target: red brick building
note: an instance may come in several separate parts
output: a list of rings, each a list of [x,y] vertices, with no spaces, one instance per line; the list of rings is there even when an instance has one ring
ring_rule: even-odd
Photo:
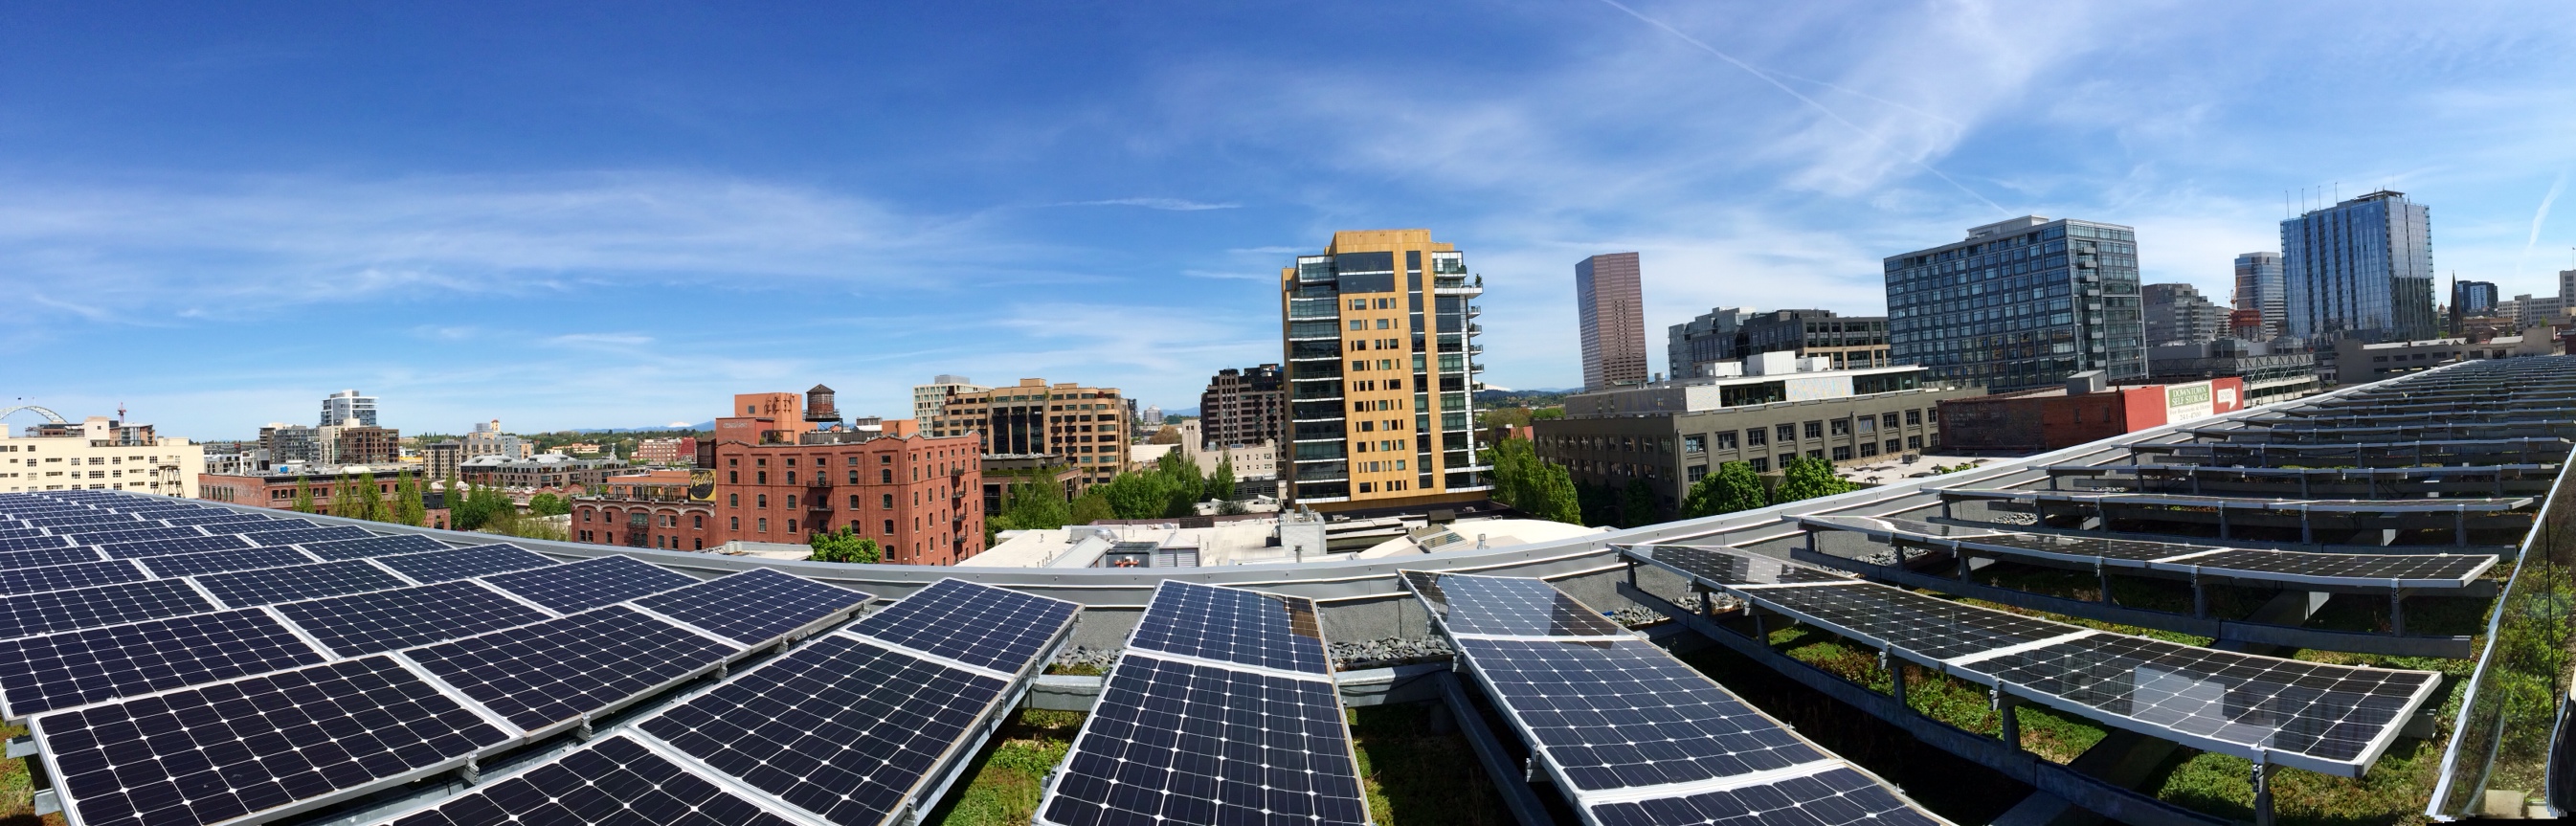
[[[638,442],[633,454],[635,463],[653,465],[687,465],[693,463],[697,455],[697,439],[693,437],[677,437],[662,439],[645,439]]]
[[[727,541],[716,528],[714,475],[706,471],[656,470],[644,474],[612,477],[596,487],[598,494],[572,498],[570,505],[570,539],[586,543],[680,550],[704,550]]]
[[[979,448],[975,437],[886,436],[875,432],[807,432],[792,443],[720,440],[716,446],[716,535],[749,541],[803,543],[813,533],[845,527],[880,544],[889,563],[951,565],[983,551],[983,511]]]
[[[2060,449],[2168,424],[2180,423],[2244,409],[2243,380],[2228,377],[2188,383],[2121,386],[2076,393],[2078,380],[2070,380],[2068,387],[1942,400],[1938,407],[1942,448],[1952,450],[1986,450],[2028,452]]]

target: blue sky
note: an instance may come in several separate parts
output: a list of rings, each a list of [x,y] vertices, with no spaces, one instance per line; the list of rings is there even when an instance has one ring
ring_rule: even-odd
[[[1428,226],[1486,278],[1487,381],[1512,388],[1577,384],[1570,267],[1593,252],[1642,251],[1656,370],[1665,326],[1717,305],[1881,311],[1880,257],[1958,239],[1967,226],[2027,213],[2134,224],[2149,281],[2189,281],[2224,300],[2234,253],[2277,248],[2277,219],[2303,188],[2397,188],[2432,206],[2438,270],[2546,294],[2576,245],[2576,208],[2551,211],[2576,157],[2576,4],[1811,3],[1504,0],[1484,3],[610,4],[14,4],[0,8],[0,396],[78,416],[118,406],[181,436],[239,438],[266,421],[310,422],[323,395],[347,387],[381,396],[388,425],[451,432],[494,416],[518,431],[705,421],[734,393],[834,385],[851,411],[904,415],[910,385],[949,372],[996,384],[1031,376],[1120,386],[1147,402],[1190,407],[1211,371],[1278,360],[1275,272],[1340,229]]]

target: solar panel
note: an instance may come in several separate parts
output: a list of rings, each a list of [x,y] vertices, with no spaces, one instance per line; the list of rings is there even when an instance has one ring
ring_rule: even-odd
[[[0,539],[0,551],[12,551],[66,546],[72,544],[68,537],[51,535],[36,536],[5,539]]]
[[[323,526],[309,520],[289,518],[281,518],[261,522],[223,523],[199,526],[203,530],[209,533],[245,533],[318,528]]]
[[[1628,636],[1628,631],[1539,580],[1505,577],[1442,575],[1406,571],[1407,581],[1443,619],[1452,634],[1522,637],[1565,637]]]
[[[506,826],[510,824],[555,824],[599,826],[791,826],[790,822],[723,788],[693,774],[623,735],[610,737],[395,822],[393,826]]]
[[[173,577],[277,567],[309,563],[315,560],[291,547],[259,547],[148,557],[137,560],[159,577]]]
[[[259,610],[238,610],[0,641],[0,697],[4,697],[7,719],[111,699],[308,665],[326,659],[271,616]]]
[[[415,777],[456,766],[479,750],[511,738],[385,655],[332,663],[37,717],[29,726],[48,747],[63,804],[72,821],[87,826],[118,826],[175,823],[212,824],[252,815],[275,815],[381,781]]]
[[[635,605],[750,646],[757,646],[821,622],[838,618],[874,599],[871,595],[828,585],[766,568],[757,568],[636,600]]]
[[[191,514],[159,514],[154,517],[165,524],[174,525],[201,525],[269,521],[274,518],[266,515],[223,510],[210,510],[203,513]]]
[[[556,619],[406,651],[405,655],[451,686],[530,733],[617,706],[644,693],[708,671],[742,650],[622,606],[612,605]]]
[[[1129,647],[1216,661],[1313,674],[1327,673],[1324,645],[1311,601],[1263,594],[1245,590],[1167,580],[1159,586],[1151,604],[1135,629]]]
[[[1945,823],[1910,805],[1872,777],[1848,768],[1835,768],[1813,774],[1686,796],[1595,804],[1588,809],[1599,826],[1653,826],[1786,823],[1830,825],[1867,824],[1874,826],[1903,826]]]
[[[251,547],[253,543],[241,537],[233,535],[200,535],[100,545],[98,550],[110,558],[135,558]]]
[[[21,517],[21,521],[32,526],[52,528],[67,528],[57,533],[73,533],[88,526],[98,525],[113,526],[126,523],[142,528],[141,520],[131,515],[90,510],[83,510],[69,513]]]
[[[99,560],[101,554],[87,546],[59,546],[4,552],[0,552],[0,570],[47,566]]]
[[[128,560],[86,562],[0,571],[0,594],[22,594],[136,581],[150,578],[140,567]]]
[[[1009,685],[1004,680],[909,656],[840,635],[824,636],[639,724],[637,728],[714,770],[842,826],[874,826],[885,823],[927,781],[929,773],[998,705]]]
[[[17,539],[45,536],[51,536],[45,529],[32,527],[12,527],[23,523],[18,523],[13,520],[0,520],[0,540]]]
[[[410,584],[364,561],[342,561],[198,576],[195,582],[231,607],[245,607],[344,594],[401,587]]]
[[[2359,776],[2396,737],[2404,721],[2428,699],[2441,680],[2437,673],[2320,664],[2236,653],[2098,631],[1934,598],[1875,583],[1814,587],[1745,587],[1704,580],[1760,606],[1882,649],[1973,682],[2009,686],[2013,695],[2091,719],[2200,748],[2341,776]],[[1625,552],[1689,576],[1693,572],[1656,547]]]
[[[507,544],[492,544],[459,549],[441,549],[428,552],[378,557],[377,562],[418,582],[432,583],[549,566],[557,563],[541,555]]]
[[[460,581],[277,604],[275,609],[325,647],[342,656],[358,656],[420,645],[546,620],[549,615],[474,582]]]
[[[196,527],[177,527],[151,527],[110,531],[73,533],[69,534],[76,544],[101,545],[144,540],[204,536]]]
[[[216,607],[186,582],[175,580],[149,580],[96,587],[51,591],[0,600],[0,639],[4,639],[212,611]]]
[[[1855,577],[1793,564],[1775,558],[1748,554],[1723,553],[1690,546],[1658,546],[1640,546],[1639,550],[1649,552],[1655,560],[1685,569],[1712,582],[1734,585],[1762,585],[1855,582]]]
[[[1040,653],[1077,609],[1073,604],[945,578],[854,624],[854,632],[905,647],[978,667],[1011,673]]]
[[[413,534],[396,534],[355,539],[300,543],[304,550],[326,560],[341,560],[397,554],[447,550],[449,546],[425,536]]]
[[[583,561],[484,577],[486,582],[560,613],[570,613],[693,584],[700,580],[623,556],[608,556]]]
[[[1366,824],[1367,808],[1352,758],[1336,688],[1329,678],[1304,679],[1162,659],[1132,651],[1117,665],[1044,802],[1035,822],[1065,826],[1098,826],[1163,822],[1193,824],[1245,823]]]
[[[336,540],[363,538],[374,535],[364,529],[354,526],[334,526],[317,528],[248,532],[245,537],[261,545],[279,545]]]
[[[2100,537],[2070,536],[1940,524],[1891,517],[1799,516],[1802,526],[1859,532],[1891,541],[1967,549],[1997,554],[2126,568],[2209,574],[2249,580],[2356,587],[2463,588],[2497,563],[2496,555],[2427,553],[2397,554],[2327,553],[2253,549]]]

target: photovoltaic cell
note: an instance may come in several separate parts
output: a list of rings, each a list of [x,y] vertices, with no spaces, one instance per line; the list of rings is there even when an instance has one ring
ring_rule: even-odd
[[[886,822],[924,783],[928,772],[1001,700],[1006,682],[833,635],[822,637],[639,724],[639,729],[720,772],[843,826],[875,826]]]
[[[273,618],[260,610],[243,610],[148,621],[141,623],[0,641],[0,695],[6,696],[7,716],[13,718],[128,696],[309,665],[325,659]]]
[[[196,527],[177,527],[151,527],[111,531],[74,533],[70,535],[76,544],[101,545],[144,540],[204,536]]]
[[[45,529],[32,527],[13,527],[23,523],[18,523],[13,520],[0,520],[0,540],[20,539],[34,537],[48,537],[52,536]]]
[[[636,600],[636,605],[750,646],[758,646],[796,630],[863,605],[874,597],[761,567]]]
[[[136,558],[252,547],[254,543],[236,535],[213,535],[209,536],[189,536],[100,545],[96,549],[110,558]]]
[[[265,515],[222,510],[210,510],[202,513],[182,514],[160,514],[153,517],[166,524],[173,525],[203,525],[268,521],[274,518]]]
[[[20,594],[130,582],[150,578],[141,568],[130,561],[116,560],[77,563],[7,570],[0,570],[0,594]]]
[[[214,824],[387,780],[444,769],[509,737],[386,656],[373,656],[41,716],[31,724],[54,758],[68,813],[83,826],[141,826],[172,823]]]
[[[1166,580],[1159,586],[1153,600],[1134,631],[1130,647],[1218,661],[1313,674],[1328,673],[1324,644],[1311,602],[1302,598],[1273,596],[1245,590]]]
[[[4,639],[213,611],[216,607],[182,580],[149,580],[105,586],[44,592],[0,600],[0,639]]]
[[[742,649],[720,643],[623,606],[611,605],[575,615],[410,650],[404,653],[443,681],[522,728],[533,732],[623,703],[647,690],[708,670]]]
[[[377,562],[419,582],[432,583],[549,566],[557,564],[544,556],[507,544],[492,544],[459,549],[442,549],[426,552],[379,557]]]
[[[1941,821],[1912,806],[1871,777],[1846,767],[1766,783],[1679,797],[1597,804],[1588,808],[1600,826],[1688,826],[1726,824],[1753,826],[1792,824],[1800,826],[1937,826]]]
[[[2429,553],[2401,554],[2328,553],[2237,548],[2183,543],[2034,533],[1940,524],[1890,517],[1805,516],[1798,519],[1807,526],[1864,533],[1883,540],[1959,548],[2004,555],[2155,570],[2194,571],[2235,578],[2293,583],[2420,588],[2465,587],[2497,562],[2496,555]]]
[[[985,668],[1015,673],[1051,643],[1075,614],[1071,603],[945,578],[854,624],[853,631],[901,646]]]
[[[624,736],[612,736],[523,772],[395,822],[394,826],[512,826],[516,824],[562,824],[566,826],[790,826],[789,822],[664,759]]]
[[[57,565],[100,560],[100,554],[88,546],[62,546],[5,552],[0,552],[0,570],[6,570]]]
[[[446,550],[449,546],[424,536],[412,534],[396,534],[355,539],[301,543],[300,547],[325,560],[340,560],[400,554]]]
[[[1037,820],[1059,826],[1127,826],[1131,824],[1359,824],[1367,822],[1367,807],[1352,759],[1334,683],[1169,661],[1132,653],[1118,662]]]
[[[359,656],[441,641],[546,620],[548,615],[474,582],[461,581],[278,604],[274,608],[328,649],[342,656]]]
[[[137,560],[159,577],[173,577],[277,567],[310,563],[313,559],[290,547],[259,547],[147,557]]]
[[[402,587],[409,584],[364,561],[343,561],[199,576],[195,579],[201,587],[231,607],[245,607],[353,593]]]
[[[1507,636],[1628,636],[1628,631],[1539,580],[1522,578],[1405,572],[1408,582],[1440,615],[1450,633]]]
[[[247,533],[320,528],[322,526],[309,520],[299,519],[273,519],[260,522],[222,523],[199,526],[201,530],[211,533]]]
[[[1726,553],[1690,546],[1658,546],[1640,549],[1654,559],[1717,583],[1737,585],[1763,585],[1800,583],[1855,582],[1853,577],[1793,564],[1774,558],[1756,555]]]
[[[564,565],[558,565],[484,577],[486,582],[561,613],[570,613],[693,584],[700,580],[623,556],[607,556]]]
[[[280,545],[335,540],[362,538],[374,535],[363,529],[353,526],[334,526],[306,529],[250,532],[245,537],[260,545]]]
[[[1578,789],[1588,791],[1688,782],[1777,770],[1832,757],[1650,644],[1630,639],[1595,642],[1462,638],[1455,641],[1485,683]]]

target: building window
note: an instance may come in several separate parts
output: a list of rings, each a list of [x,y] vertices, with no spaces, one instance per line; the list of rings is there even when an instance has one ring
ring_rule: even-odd
[[[1893,453],[1898,452],[1901,448],[1901,442],[1897,439],[1889,439],[1884,442],[1884,448],[1886,452]]]
[[[1706,476],[1708,467],[1704,464],[1695,464],[1687,467],[1685,475],[1687,482],[1696,483]]]
[[[785,507],[791,510],[795,509],[797,504],[795,495],[785,495]]]
[[[739,471],[728,471],[728,483],[739,484]]]
[[[1853,459],[1853,452],[1851,446],[1843,445],[1832,446],[1832,455],[1834,461],[1847,461]]]
[[[1910,409],[1905,412],[1905,423],[1908,425],[1918,425],[1922,423],[1922,411],[1919,409]]]
[[[1760,473],[1764,473],[1769,471],[1769,459],[1765,457],[1753,457],[1747,461],[1753,471]]]
[[[766,494],[760,494],[756,496],[757,506],[764,509],[768,507]]]
[[[1683,449],[1685,454],[1692,454],[1705,452],[1706,444],[1706,437],[1699,434],[1688,434],[1683,437]]]
[[[890,484],[894,481],[892,471],[889,469],[880,471],[880,482],[884,484]]]
[[[790,518],[785,521],[786,533],[793,534],[797,531],[797,519]]]
[[[764,533],[768,531],[767,518],[761,518],[757,520],[758,531]]]
[[[1878,443],[1874,441],[1862,443],[1859,447],[1859,455],[1864,456],[1874,456],[1878,454]],[[1840,451],[1839,446],[1836,450]]]
[[[1817,439],[1822,438],[1822,421],[1808,421],[1803,424],[1804,437],[1808,439]]]
[[[728,495],[728,507],[739,507],[739,493],[732,493]]]
[[[698,529],[703,529],[704,525],[703,515],[692,515],[692,527]]]
[[[756,483],[765,485],[767,483],[767,475],[766,471],[756,471]]]
[[[1797,438],[1796,424],[1780,424],[1775,429],[1776,441],[1785,444],[1793,443]]]
[[[891,509],[895,507],[894,498],[891,494],[881,494],[881,509]]]
[[[729,517],[729,530],[740,531],[740,517]]]
[[[1852,426],[1850,420],[1839,419],[1831,421],[1832,436],[1847,436],[1852,434]],[[1813,439],[1814,435],[1812,432],[1808,435]]]
[[[1923,446],[1923,437],[1919,436],[1908,436],[1906,439],[1906,447],[1909,449],[1920,450]]]
[[[1756,427],[1744,431],[1744,441],[1747,446],[1764,446],[1767,442],[1769,432],[1767,428]]]
[[[1820,449],[1811,449],[1806,451],[1806,457],[1814,459],[1824,459],[1826,455],[1825,451]]]
[[[1897,413],[1893,412],[1885,413],[1881,418],[1883,426],[1887,428],[1894,428],[1899,426],[1899,418]]]
[[[896,531],[895,521],[891,519],[883,520],[883,533],[886,537],[895,535]]]

